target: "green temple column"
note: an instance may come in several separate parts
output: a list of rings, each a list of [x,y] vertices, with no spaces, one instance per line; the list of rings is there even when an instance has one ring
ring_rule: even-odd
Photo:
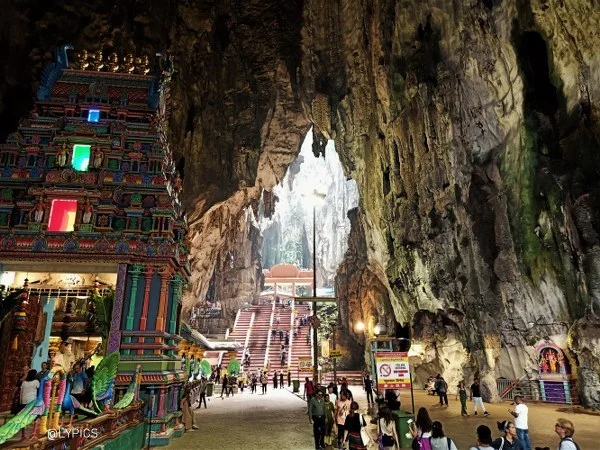
[[[170,318],[168,330],[170,334],[175,334],[177,327],[177,320],[178,306],[181,298],[182,286],[185,280],[183,276],[179,273],[174,275],[172,280],[173,288],[173,293],[171,313]],[[168,353],[169,356],[174,357],[175,355],[174,350],[169,350]],[[174,345],[175,343],[174,339],[169,339],[169,345]]]
[[[128,310],[126,319],[125,330],[128,331],[133,331],[135,305],[137,297],[137,291],[139,278],[144,268],[144,265],[136,264],[130,267],[129,273],[131,277],[131,290],[130,292]],[[133,339],[129,336],[126,336],[124,342],[127,343],[131,343]],[[128,355],[131,354],[131,350],[126,348],[124,354]]]

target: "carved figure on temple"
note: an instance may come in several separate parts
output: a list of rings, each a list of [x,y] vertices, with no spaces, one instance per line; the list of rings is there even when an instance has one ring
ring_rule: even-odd
[[[142,58],[140,57],[135,57],[134,60],[135,69],[135,73],[142,73],[141,67],[142,63]]]
[[[42,223],[43,221],[45,209],[43,198],[39,198],[37,203],[33,209],[31,213],[31,217],[35,223]]]
[[[124,62],[123,67],[125,72],[130,74],[134,72],[135,68],[134,58],[132,54],[127,54],[124,58]]]
[[[108,58],[108,70],[115,73],[119,71],[121,67],[119,63],[119,59],[117,53],[111,53]]]
[[[97,147],[94,153],[93,166],[94,168],[98,168],[102,167],[102,165],[104,157],[104,153],[98,148]]]
[[[180,192],[182,188],[182,180],[178,171],[177,171],[173,179],[173,186],[176,192]]]
[[[63,143],[60,150],[57,155],[56,160],[58,166],[63,168],[66,164],[68,154],[67,145]]]
[[[94,209],[93,206],[90,201],[87,197],[84,205],[83,208],[82,222],[83,224],[87,224],[91,223],[91,221]]]
[[[105,63],[103,59],[103,54],[101,50],[97,50],[92,56],[91,68],[97,71],[101,71],[105,66]]]
[[[88,52],[85,49],[78,53],[77,54],[77,61],[76,65],[78,69],[83,70],[88,70],[90,65],[89,60]]]

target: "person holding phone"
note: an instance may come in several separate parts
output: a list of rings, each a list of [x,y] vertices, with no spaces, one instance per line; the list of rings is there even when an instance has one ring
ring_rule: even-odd
[[[528,430],[528,407],[524,402],[522,396],[518,395],[514,397],[514,399],[516,406],[514,410],[507,410],[514,418],[515,416],[514,424],[516,428],[518,438],[522,445],[523,450],[531,450],[531,444],[529,435]]]

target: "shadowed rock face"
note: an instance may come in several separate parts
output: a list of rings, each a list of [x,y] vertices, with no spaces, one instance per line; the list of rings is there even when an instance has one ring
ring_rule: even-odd
[[[259,196],[282,179],[311,123],[319,136],[333,138],[347,174],[356,180],[362,197],[349,245],[363,250],[349,255],[338,282],[344,326],[360,316],[368,322],[385,315],[389,324],[409,324],[418,349],[419,377],[440,370],[451,383],[478,370],[493,399],[495,378],[531,374],[536,361],[531,345],[548,336],[563,345],[577,371],[580,397],[587,406],[600,406],[598,319],[600,308],[600,159],[598,107],[594,102],[600,95],[600,6],[584,0],[378,1],[248,1],[160,2],[160,7],[134,1],[80,8],[76,2],[48,3],[25,1],[4,11],[1,48],[8,61],[0,78],[0,133],[5,135],[30,108],[28,101],[43,60],[50,60],[53,45],[68,42],[95,50],[101,41],[109,51],[135,41],[139,53],[152,54],[167,47],[174,55],[176,69],[170,130],[171,140],[184,172],[184,194],[190,217],[194,272],[186,303],[187,309],[206,293],[218,256],[231,249],[247,206],[257,207]],[[325,149],[315,138],[315,153]]]

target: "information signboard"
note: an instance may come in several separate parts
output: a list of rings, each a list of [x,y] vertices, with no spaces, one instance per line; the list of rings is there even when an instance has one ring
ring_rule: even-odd
[[[299,357],[298,362],[298,371],[301,372],[308,372],[312,373],[313,370],[312,357]]]
[[[411,380],[409,363],[407,353],[403,352],[377,352],[375,355],[377,374],[378,389],[407,389],[411,388]]]
[[[335,349],[337,350],[330,350],[329,353],[329,357],[332,358],[341,358],[342,356],[342,352],[343,351]]]

